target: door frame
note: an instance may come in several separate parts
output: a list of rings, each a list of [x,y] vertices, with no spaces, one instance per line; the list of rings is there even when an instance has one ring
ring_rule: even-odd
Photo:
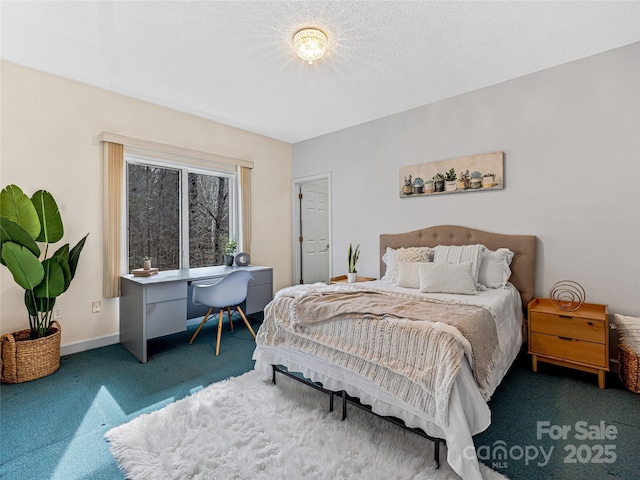
[[[299,185],[309,182],[325,179],[327,180],[327,200],[328,210],[327,215],[329,247],[328,255],[329,261],[329,277],[333,277],[332,270],[332,265],[333,261],[332,254],[333,250],[332,229],[332,190],[331,173],[320,174],[295,178],[291,180],[292,202],[292,250],[293,254],[292,263],[292,273],[293,285],[299,284],[301,263],[300,262],[299,221],[300,216]]]

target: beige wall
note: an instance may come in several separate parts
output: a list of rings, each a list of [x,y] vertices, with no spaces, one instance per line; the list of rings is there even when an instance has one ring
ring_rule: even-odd
[[[255,166],[252,175],[252,263],[272,266],[274,270],[274,289],[291,285],[291,145],[286,143],[89,86],[8,63],[1,62],[0,186],[15,183],[30,194],[41,188],[49,190],[57,200],[65,226],[64,242],[75,244],[86,232],[90,232],[74,281],[69,290],[58,299],[57,304],[62,310],[62,344],[70,351],[82,349],[82,345],[111,343],[118,333],[118,300],[102,299],[102,167],[101,148],[95,136],[102,131],[253,161]],[[0,333],[7,333],[29,327],[20,287],[16,286],[6,268],[2,267],[0,274]],[[92,300],[102,300],[102,313],[91,314]]]

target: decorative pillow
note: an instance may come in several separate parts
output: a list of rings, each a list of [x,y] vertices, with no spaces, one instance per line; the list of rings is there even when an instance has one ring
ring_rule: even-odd
[[[636,354],[640,354],[640,317],[635,317],[618,314],[614,314],[614,321],[616,326],[619,331],[619,335],[621,342],[629,346]]]
[[[399,271],[396,283],[396,286],[400,287],[418,289],[420,288],[420,282],[419,267],[427,262],[399,262]]]
[[[478,282],[490,288],[503,288],[511,275],[511,270],[509,266],[514,256],[513,252],[506,248],[500,248],[494,252],[485,247],[482,257],[478,278]]]
[[[476,283],[473,277],[472,271],[473,265],[471,262],[454,264],[441,262],[439,263],[431,262],[433,263],[424,263],[419,266],[420,286],[420,292],[427,293],[443,293],[466,294],[474,294],[476,291]]]
[[[433,249],[429,247],[412,247],[395,249],[387,247],[386,253],[383,255],[382,259],[386,265],[386,270],[382,280],[386,280],[392,283],[396,284],[399,271],[399,262],[430,262],[433,257]]]
[[[478,283],[478,279],[479,271],[482,259],[482,254],[486,246],[479,244],[474,245],[456,246],[448,246],[440,245],[435,248],[434,261],[436,263],[451,263],[455,264],[471,262],[472,266],[472,275],[475,283]]]

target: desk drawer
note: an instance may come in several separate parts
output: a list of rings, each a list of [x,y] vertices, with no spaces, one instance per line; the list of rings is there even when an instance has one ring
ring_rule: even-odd
[[[168,283],[147,285],[146,290],[147,294],[146,303],[149,304],[177,299],[187,299],[187,282],[174,282]]]
[[[147,319],[146,317],[147,333],[146,338],[149,339],[184,331],[186,330],[186,322],[185,313],[187,309],[187,301],[185,297],[184,299],[173,300],[153,303],[147,305]]]
[[[596,320],[577,317],[573,317],[569,315],[558,315],[532,312],[530,320],[530,325],[531,331],[556,336],[565,337],[599,343],[604,343],[606,338],[605,331],[605,322]]]
[[[249,281],[249,286],[267,284],[272,284],[272,270],[263,270],[261,271],[250,272],[254,279]]]
[[[605,349],[605,344],[594,343],[565,337],[554,336],[536,333],[532,333],[530,340],[530,353],[548,356],[570,361],[573,361],[585,364],[603,367],[607,367]]]

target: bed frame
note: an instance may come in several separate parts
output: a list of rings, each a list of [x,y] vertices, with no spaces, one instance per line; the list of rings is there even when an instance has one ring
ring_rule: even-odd
[[[526,316],[528,303],[534,298],[535,285],[536,237],[531,235],[512,235],[492,233],[465,227],[449,225],[435,226],[400,234],[380,234],[380,278],[385,274],[386,266],[382,258],[388,246],[395,249],[410,247],[434,247],[438,245],[465,245],[482,244],[492,250],[500,248],[508,248],[515,254],[510,266],[512,274],[509,280],[521,294],[524,315]],[[434,458],[437,469],[440,465],[439,455],[441,439],[430,436],[421,429],[408,427],[398,418],[381,416],[372,411],[370,407],[361,403],[358,399],[347,395],[345,391],[335,392],[324,388],[320,383],[314,382],[290,372],[281,366],[273,365],[272,382],[276,384],[276,374],[280,373],[314,388],[329,395],[329,410],[333,412],[335,395],[340,395],[342,402],[342,420],[346,420],[347,412],[347,402],[434,442]],[[523,325],[523,338],[526,338],[526,321]]]

